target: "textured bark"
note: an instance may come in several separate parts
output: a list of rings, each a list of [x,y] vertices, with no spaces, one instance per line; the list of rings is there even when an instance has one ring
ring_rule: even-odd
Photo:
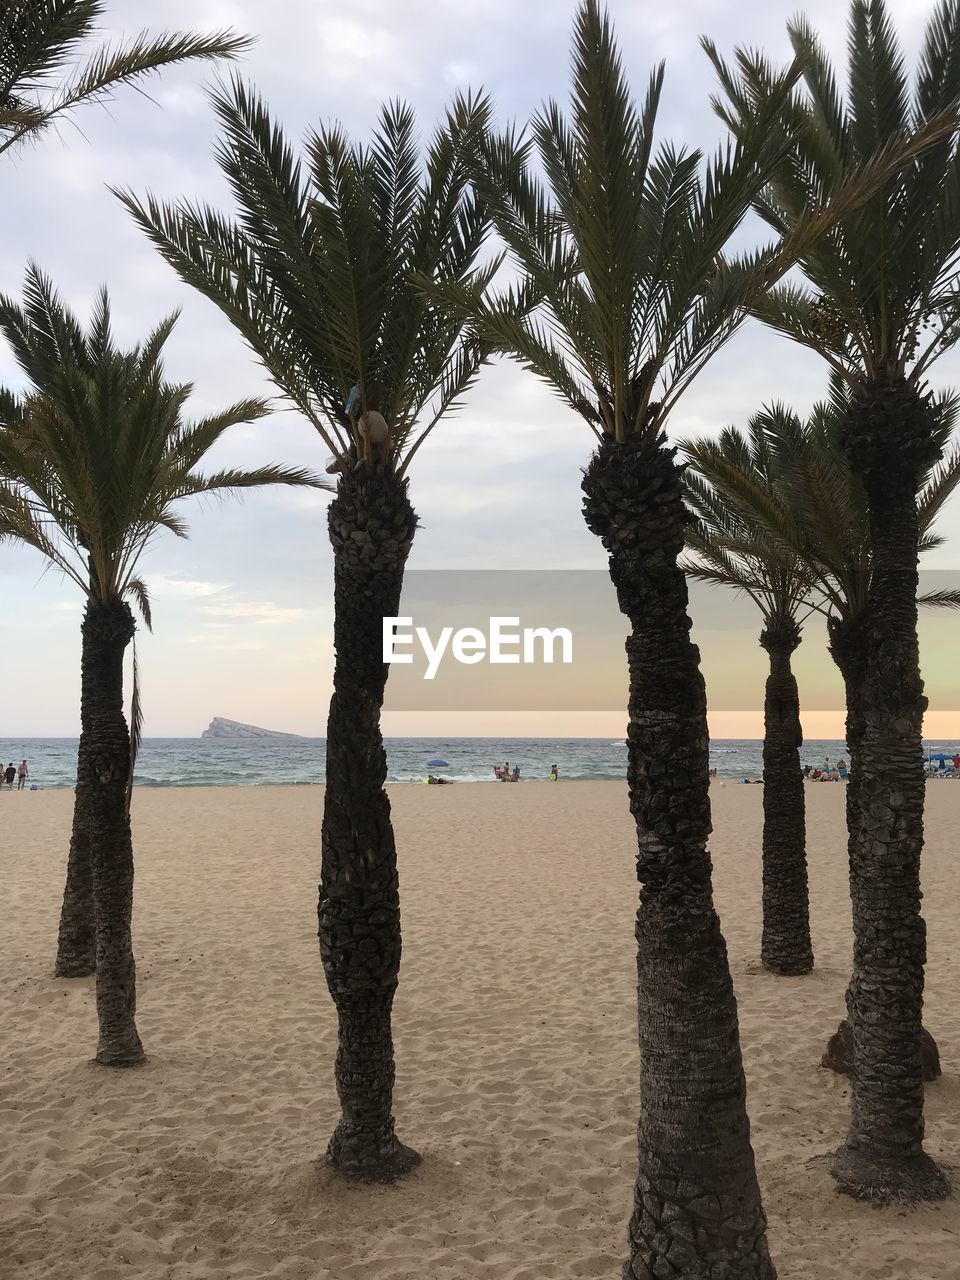
[[[845,793],[848,840],[848,859],[852,874],[854,841],[857,835],[860,811],[859,792],[861,773],[861,747],[864,731],[863,692],[866,664],[866,641],[862,621],[831,616],[828,621],[831,653],[843,677],[846,703],[846,743],[848,754],[849,770]],[[855,1072],[852,1029],[845,1017],[828,1043],[820,1064],[840,1074],[851,1075]],[[924,1028],[921,1037],[921,1061],[923,1081],[928,1083],[940,1077],[941,1071],[938,1047],[932,1035]],[[847,1005],[852,997],[848,988]]]
[[[83,806],[75,803],[72,830],[68,856],[67,874],[59,925],[55,976],[70,978],[88,976],[96,971],[96,933],[91,856],[89,837],[82,824]],[[88,749],[82,729],[77,764]],[[81,668],[83,674],[92,669],[84,655]],[[81,689],[81,703],[90,695]],[[84,651],[89,641],[85,631],[83,637]]]
[[[765,691],[763,757],[764,796],[763,857],[763,912],[761,958],[764,968],[783,976],[808,974],[814,965],[810,933],[808,883],[805,842],[805,796],[799,749],[803,742],[797,683],[791,668],[791,655],[800,642],[800,629],[794,617],[774,614],[767,619],[759,641],[768,654],[770,668]]]
[[[925,938],[919,878],[925,791],[922,751],[922,719],[925,708],[917,644],[918,525],[916,495],[921,472],[936,460],[931,405],[902,380],[865,385],[854,398],[845,425],[845,448],[867,491],[873,569],[866,621],[866,659],[862,695],[863,729],[859,766],[859,813],[851,849],[851,893],[854,929],[854,962],[847,1007],[855,1045],[851,1128],[833,1163],[839,1190],[877,1203],[939,1199],[947,1193],[947,1183],[937,1165],[923,1150],[923,1088],[921,1042]]]
[[[830,1039],[820,1065],[843,1075],[853,1076],[856,1072],[852,1031],[848,1019],[843,1019],[834,1034]],[[925,1083],[930,1083],[938,1079],[942,1074],[938,1048],[934,1039],[924,1028],[921,1033],[921,1052],[922,1074]]]
[[[89,835],[83,824],[83,806],[75,803],[70,844],[68,854],[67,875],[59,925],[55,976],[72,978],[93,975],[96,965],[96,932],[91,855]],[[81,707],[90,694],[83,683],[94,667],[87,657],[87,650],[93,632],[81,627],[82,646],[81,665]],[[78,752],[78,770],[80,760],[89,749],[84,736],[83,717]],[[91,588],[94,572],[91,564]]]
[[[419,1162],[420,1156],[397,1140],[391,1102],[395,1073],[390,1015],[399,975],[401,943],[397,863],[389,800],[384,789],[386,766],[380,718],[388,669],[382,661],[382,619],[398,614],[404,568],[417,524],[405,483],[384,467],[364,465],[356,475],[342,476],[329,511],[329,531],[335,559],[335,674],[327,731],[327,772],[322,834],[322,866],[318,913],[320,949],[327,984],[338,1011],[339,1032],[335,1074],[342,1115],[328,1146],[326,1161],[342,1172],[377,1181],[392,1181]]]
[[[862,767],[862,746],[864,731],[863,693],[867,659],[867,646],[864,619],[847,619],[831,616],[828,621],[829,649],[844,681],[846,711],[845,734],[849,768],[845,796],[848,843],[848,864],[852,875],[854,863],[853,854],[859,826]]]
[[[88,602],[83,624],[84,635],[81,716],[82,730],[75,803],[75,828],[88,834],[96,925],[96,1001],[99,1029],[96,1062],[121,1068],[143,1062],[144,1054],[136,1026],[136,979],[132,943],[132,914],[134,871],[132,841],[126,791],[130,764],[130,740],[123,709],[123,657],[135,629],[131,611],[124,601]]]
[[[683,547],[685,521],[678,468],[663,438],[635,437],[626,443],[603,442],[586,471],[584,512],[587,525],[604,543],[621,610],[632,624],[626,646],[629,666],[628,777],[631,809],[637,827],[640,900],[636,921],[640,1063],[640,1116],[638,1126],[638,1169],[624,1280],[660,1280],[664,1277],[769,1280],[774,1276],[749,1133],[736,1006],[724,940],[713,902],[707,839],[711,830],[706,700],[697,647],[690,640],[686,580],[676,563]]]

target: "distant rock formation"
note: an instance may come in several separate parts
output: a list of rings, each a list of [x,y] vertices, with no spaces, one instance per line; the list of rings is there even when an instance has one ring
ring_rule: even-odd
[[[274,731],[220,717],[214,717],[211,721],[209,727],[202,732],[201,738],[215,738],[296,739],[303,735]]]

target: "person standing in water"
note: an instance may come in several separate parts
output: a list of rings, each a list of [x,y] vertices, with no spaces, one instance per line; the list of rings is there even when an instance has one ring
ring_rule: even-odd
[[[29,771],[27,761],[23,759],[17,769],[17,787],[18,791],[24,789],[29,775]]]
[[[16,768],[11,760],[4,772],[3,777],[8,789],[12,789],[14,780],[17,772]]]
[[[558,768],[557,764],[552,764],[549,776],[549,780],[554,782],[558,780]]]

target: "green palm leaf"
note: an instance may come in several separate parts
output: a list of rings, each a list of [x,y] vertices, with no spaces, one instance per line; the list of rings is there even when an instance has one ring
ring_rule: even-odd
[[[846,100],[841,100],[833,71],[814,30],[801,19],[788,27],[804,86],[784,104],[773,135],[794,140],[771,167],[769,182],[754,207],[784,235],[798,226],[813,192],[822,200],[832,199],[854,173],[904,144],[914,153],[874,189],[875,193],[839,217],[834,226],[798,255],[809,286],[783,288],[761,300],[754,312],[768,324],[819,353],[849,382],[904,375],[919,385],[928,369],[960,337],[960,316],[956,304],[960,282],[960,154],[957,125],[960,96],[960,2],[940,0],[928,25],[913,93],[909,90],[904,60],[883,0],[852,0],[849,27]],[[738,137],[753,127],[754,102],[776,83],[777,72],[759,55],[738,48],[735,69],[724,63],[713,46],[707,45],[724,93],[713,105]]]
[[[234,58],[251,47],[251,40],[224,30],[204,36],[190,33],[171,33],[152,37],[143,31],[124,44],[102,44],[83,59],[84,45],[96,34],[106,8],[103,0],[7,0],[0,12],[0,154],[42,131],[84,102],[106,101],[119,86],[138,83],[162,67],[198,60],[209,61]]]
[[[183,537],[187,530],[175,507],[186,497],[277,484],[330,488],[329,483],[300,468],[273,466],[202,473],[198,466],[231,426],[257,421],[269,412],[266,403],[248,399],[192,424],[182,417],[191,388],[167,382],[164,375],[163,352],[176,317],[162,321],[142,344],[126,352],[117,347],[112,333],[107,293],[98,295],[87,331],[65,306],[48,279],[33,266],[27,272],[22,305],[7,297],[0,298],[0,327],[31,386],[23,397],[0,394],[0,536],[16,538],[34,547],[87,594],[102,600],[132,595],[148,627],[152,624],[147,589],[136,569],[148,541],[161,528]]]
[[[212,96],[223,131],[215,155],[237,203],[234,219],[207,207],[117,194],[179,276],[215,303],[238,329],[284,397],[307,417],[333,453],[343,456],[364,446],[358,415],[376,409],[389,425],[388,453],[399,471],[474,381],[489,349],[457,318],[432,308],[412,280],[417,275],[482,294],[493,270],[479,261],[488,226],[487,212],[470,182],[472,160],[490,113],[485,98],[456,98],[420,160],[412,111],[398,102],[385,107],[369,148],[353,144],[338,126],[322,126],[310,132],[301,161],[260,98],[237,79]],[[344,408],[352,386],[359,391],[359,412],[348,417]]]

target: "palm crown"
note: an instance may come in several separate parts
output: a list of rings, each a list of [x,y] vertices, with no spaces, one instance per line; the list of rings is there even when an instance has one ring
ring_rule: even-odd
[[[177,507],[184,498],[270,484],[321,485],[307,470],[277,466],[203,473],[195,469],[231,426],[261,419],[269,410],[262,400],[244,400],[197,422],[185,422],[181,414],[193,388],[166,382],[161,354],[177,317],[165,319],[141,346],[124,352],[115,345],[106,291],[99,294],[87,332],[65,306],[43,274],[31,266],[26,277],[23,306],[0,296],[0,327],[30,385],[22,397],[0,392],[0,537],[14,537],[38,550],[92,599],[104,601],[124,595],[134,595],[149,623],[149,600],[136,568],[149,540],[162,529],[184,538],[188,532]]]
[[[866,496],[860,478],[854,474],[840,441],[850,395],[840,380],[834,378],[828,399],[817,404],[806,421],[782,404],[770,405],[751,419],[747,435],[728,427],[717,440],[692,440],[682,446],[691,464],[684,477],[685,495],[693,517],[687,544],[697,557],[683,566],[692,577],[736,588],[750,595],[765,611],[794,599],[806,598],[816,610],[846,621],[859,622],[866,612],[871,573],[870,535]],[[931,529],[951,494],[960,484],[960,446],[954,446],[937,466],[926,473],[918,499],[921,531],[920,551],[930,551],[942,541]],[[946,446],[954,430],[960,408],[955,394],[944,392],[935,399],[937,445]],[[958,607],[960,593],[946,590],[927,593],[919,599],[922,604]]]
[[[479,335],[544,378],[596,431],[622,440],[634,432],[656,432],[686,387],[735,332],[756,304],[843,211],[854,208],[902,163],[910,148],[883,147],[832,191],[830,201],[812,202],[777,242],[753,253],[730,256],[725,247],[794,140],[775,128],[796,79],[794,69],[770,78],[756,98],[750,122],[710,160],[666,142],[655,146],[655,127],[663,80],[662,65],[652,74],[642,107],[632,101],[610,23],[597,0],[583,0],[575,22],[571,119],[551,101],[533,119],[531,140],[520,141],[512,131],[481,139],[475,182],[523,280],[492,299],[468,284],[421,284],[454,313],[471,317]],[[942,121],[911,143],[918,148],[945,131]],[[534,154],[544,169],[545,184],[532,172]]]
[[[717,439],[691,440],[682,446],[691,464],[683,473],[684,496],[692,517],[685,542],[696,558],[682,564],[688,576],[698,581],[735,588],[757,603],[767,623],[774,619],[796,619],[808,599],[813,585],[808,567],[784,535],[784,526],[791,530],[797,521],[783,490],[776,448],[771,438],[794,426],[790,415],[776,405],[751,418],[746,433],[728,426]],[[738,502],[736,494],[747,488],[751,503]]]
[[[141,32],[125,45],[97,47],[77,64],[86,41],[94,34],[105,7],[103,0],[6,0],[0,10],[0,154],[29,137],[34,136],[84,102],[104,100],[120,85],[137,83],[156,69],[188,60],[232,58],[250,46],[250,40],[223,30],[207,36],[184,33],[165,34],[153,37]]]
[[[905,375],[917,384],[932,362],[960,337],[960,151],[955,130],[900,169],[872,198],[846,216],[801,256],[808,284],[785,284],[768,295],[756,311],[767,323],[817,352],[852,386],[861,378]],[[917,132],[933,120],[950,115],[960,97],[960,2],[941,0],[929,22],[913,91],[908,86],[902,54],[882,0],[853,0],[849,30],[846,101],[840,95],[835,74],[812,28],[800,17],[787,27],[807,92],[792,94],[782,113],[777,132],[794,137],[794,147],[779,149],[769,185],[755,202],[757,210],[779,234],[787,234],[810,201],[824,201],[875,150]],[[704,42],[719,74],[725,97],[714,100],[715,108],[737,135],[752,131],[753,110],[780,78],[761,55],[738,49],[736,70],[726,64],[709,42]]]
[[[237,81],[214,95],[213,104],[224,131],[216,156],[237,201],[239,215],[235,221],[206,206],[121,197],[164,257],[186,281],[217,304],[244,337],[285,397],[311,421],[329,447],[340,457],[376,442],[403,471],[424,438],[470,387],[485,353],[482,344],[466,333],[463,322],[430,306],[411,281],[415,272],[440,281],[468,281],[481,290],[496,265],[476,266],[488,228],[484,207],[470,183],[469,163],[489,111],[484,99],[458,98],[420,161],[413,111],[398,102],[384,108],[370,146],[352,145],[338,126],[320,127],[307,137],[305,161],[299,161],[260,98]],[[378,441],[369,426],[378,413],[388,437]]]

